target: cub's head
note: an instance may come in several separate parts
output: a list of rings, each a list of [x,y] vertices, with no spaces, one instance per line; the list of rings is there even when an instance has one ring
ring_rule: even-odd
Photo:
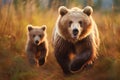
[[[62,5],[59,9],[59,13],[58,24],[58,29],[57,27],[58,31],[58,34],[64,38],[65,39],[70,40],[68,41],[72,41],[74,42],[82,39],[89,35],[92,29],[92,21],[91,17],[92,19],[91,15],[93,11],[93,9],[89,6],[88,6],[83,9],[82,9],[75,7],[71,9],[69,9],[63,6]]]
[[[35,44],[38,45],[43,42],[46,36],[46,25],[42,25],[41,27],[39,26],[35,26],[29,25],[27,26],[28,30],[28,39]]]

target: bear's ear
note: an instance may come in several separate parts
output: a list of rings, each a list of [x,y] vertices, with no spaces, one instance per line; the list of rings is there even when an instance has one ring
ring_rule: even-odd
[[[47,25],[42,25],[41,29],[44,31],[45,31],[47,27],[45,26]]]
[[[58,12],[59,10],[60,15],[63,16],[68,12],[68,9],[64,6],[60,6]]]
[[[27,28],[28,26],[28,31],[31,31],[33,29],[32,25],[28,25]]]
[[[83,9],[83,13],[87,14],[89,17],[93,12],[93,11],[92,7],[88,6]]]

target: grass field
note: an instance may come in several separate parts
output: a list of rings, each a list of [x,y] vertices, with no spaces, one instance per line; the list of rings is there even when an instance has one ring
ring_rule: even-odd
[[[3,7],[0,8],[0,80],[120,80],[120,75],[119,77],[120,71],[120,35],[120,14],[110,13],[102,13],[94,11],[93,16],[98,26],[99,32],[100,33],[101,45],[99,51],[99,55],[98,59],[95,63],[94,67],[89,70],[85,70],[82,72],[80,72],[70,76],[65,76],[62,72],[61,68],[60,67],[57,63],[53,53],[53,49],[51,45],[51,37],[52,31],[56,21],[58,15],[57,10],[53,10],[53,9],[41,11],[37,9],[34,5],[27,4],[25,8],[21,6],[16,10],[13,5],[7,5]],[[38,68],[39,67],[30,67],[27,62],[25,52],[25,46],[27,37],[26,33],[27,33],[26,27],[28,24],[37,25],[43,25],[43,24],[47,25],[48,40],[50,45],[49,46],[49,54],[48,59],[46,64]]]

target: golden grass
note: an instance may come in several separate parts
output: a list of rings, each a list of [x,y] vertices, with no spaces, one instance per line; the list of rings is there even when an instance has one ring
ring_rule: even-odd
[[[119,39],[120,31],[120,16],[119,14],[109,13],[106,14],[97,12],[93,14],[95,20],[98,25],[99,31],[100,32],[101,44],[99,52],[100,54],[99,58],[95,63],[94,67],[92,69],[81,72],[74,75],[68,76],[64,76],[60,67],[57,63],[55,57],[54,59],[53,49],[51,45],[51,39],[52,31],[56,21],[58,15],[57,10],[49,9],[51,10],[40,10],[36,8],[34,4],[31,6],[28,2],[25,7],[24,9],[23,6],[19,5],[19,7],[16,11],[13,5],[8,6],[8,5],[5,6],[1,8],[0,13],[0,18],[1,16],[0,23],[0,66],[0,80],[27,80],[25,79],[32,80],[80,80],[119,80],[120,78],[119,76],[120,72],[120,37]],[[30,67],[27,62],[24,49],[25,49],[26,39],[27,39],[26,30],[27,32],[26,27],[28,24],[37,25],[43,25],[43,24],[47,25],[47,29],[49,44],[49,54],[48,58],[47,63],[39,68],[35,67]]]

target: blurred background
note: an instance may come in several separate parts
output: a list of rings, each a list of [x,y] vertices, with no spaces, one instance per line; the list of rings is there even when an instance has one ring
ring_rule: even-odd
[[[120,80],[120,0],[0,0],[0,80]],[[57,63],[53,53],[53,49],[51,45],[51,34],[57,18],[59,14],[58,13],[58,7],[62,5],[66,6],[69,8],[76,7],[83,8],[88,5],[92,6],[94,11],[92,15],[98,26],[99,32],[100,33],[101,45],[99,51],[99,56],[94,65],[91,69],[80,72],[70,76],[64,76],[60,67]],[[28,64],[25,52],[25,48],[27,37],[27,30],[26,26],[29,24],[36,25],[40,25],[40,26],[44,24],[47,25],[48,40],[50,45],[49,46],[49,54],[47,62],[45,65],[39,67],[32,67]]]

